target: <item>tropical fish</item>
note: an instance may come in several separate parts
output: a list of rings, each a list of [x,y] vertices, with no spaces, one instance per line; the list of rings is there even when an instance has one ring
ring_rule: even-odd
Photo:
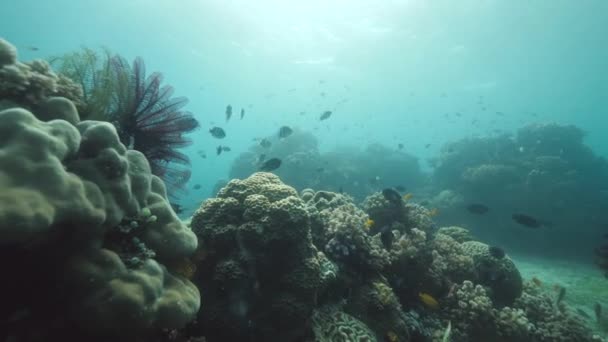
[[[556,298],[556,305],[560,303],[564,298],[566,294],[566,288],[560,285],[558,294]]]
[[[221,145],[219,145],[218,147],[217,145],[216,151],[216,155],[218,155],[219,156],[222,152],[223,150]]]
[[[468,211],[474,214],[482,215],[488,212],[489,210],[490,209],[486,206],[482,204],[476,203],[475,203],[468,205],[466,208]]]
[[[225,114],[226,116],[226,121],[228,122],[230,119],[232,115],[232,107],[233,106],[229,105],[226,108]]]
[[[425,148],[428,148],[432,145],[429,143],[425,145]]]
[[[404,145],[401,143],[398,144],[398,149],[401,150],[404,148]]]
[[[268,139],[264,138],[260,140],[260,146],[264,148],[270,148],[272,144],[271,143]]]
[[[240,119],[242,120],[244,118],[245,114],[245,110],[243,107],[240,112]]]
[[[195,184],[193,187],[194,190],[197,190],[201,189],[201,185],[199,184]]]
[[[332,111],[326,110],[328,111],[323,112],[320,117],[320,121],[322,121],[330,118],[332,114]]]
[[[279,138],[286,138],[292,134],[293,132],[293,131],[290,127],[286,126],[282,126],[279,130]]]
[[[512,219],[519,224],[530,228],[539,228],[543,226],[543,224],[535,218],[525,214],[517,213],[512,215]]]
[[[266,161],[260,166],[260,170],[262,171],[269,172],[277,169],[281,166],[282,160],[277,158],[273,158]]]
[[[393,331],[388,331],[385,337],[387,342],[396,342],[400,339],[398,339],[398,335]]]
[[[435,310],[439,309],[439,302],[431,295],[427,293],[419,293],[418,295],[422,303],[427,307],[433,310]]]
[[[502,248],[495,246],[490,246],[488,250],[491,256],[497,259],[501,259],[504,258],[506,253],[505,252]]]
[[[430,210],[428,214],[429,217],[434,217],[438,215],[439,215],[439,210],[438,208],[434,208]]]
[[[404,197],[402,197],[404,201],[407,201],[411,199],[411,197],[412,199],[414,195],[412,193],[408,193],[404,195],[402,196]]]
[[[225,152],[230,152],[231,150],[231,148],[227,146],[222,146],[222,150]]]
[[[370,229],[374,226],[375,222],[375,221],[370,218],[368,218],[365,223],[365,225],[364,223],[366,229],[368,230]]]
[[[382,193],[385,199],[390,202],[398,204],[401,203],[401,197],[399,193],[394,189],[390,188],[382,189]]]
[[[34,51],[39,51],[39,48],[35,46],[27,46],[25,47],[27,50]]]
[[[587,319],[588,319],[592,318],[583,310],[579,308],[577,308],[576,311],[579,315]]]
[[[209,131],[214,138],[222,139],[226,137],[226,135],[225,131],[221,128],[216,126],[216,127],[211,128]]]
[[[394,239],[394,235],[391,229],[390,230],[390,226],[386,225],[387,226],[383,226],[380,230],[380,238],[383,245],[386,250],[390,250],[391,247]]]

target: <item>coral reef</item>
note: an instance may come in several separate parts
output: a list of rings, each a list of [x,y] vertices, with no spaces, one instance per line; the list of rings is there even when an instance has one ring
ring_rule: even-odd
[[[83,91],[83,104],[77,106],[82,118],[109,121],[115,126],[122,143],[128,147],[142,152],[149,161],[153,173],[164,180],[171,196],[180,190],[190,177],[189,158],[178,150],[192,143],[185,135],[199,127],[198,121],[190,113],[182,109],[187,103],[187,99],[183,97],[174,98],[172,86],[162,85],[163,79],[162,74],[157,72],[147,75],[143,59],[137,57],[131,66],[122,56],[112,54],[107,50],[101,55],[89,48],[53,59],[53,63],[62,74],[76,80]]]
[[[195,280],[207,302],[198,316],[209,341],[241,340],[248,339],[270,341],[281,341],[294,340],[306,335],[307,327],[304,323],[310,318],[315,307],[318,290],[327,279],[332,271],[326,260],[320,260],[316,249],[312,243],[309,215],[304,204],[294,189],[283,184],[276,175],[268,173],[257,173],[244,180],[233,180],[220,190],[217,198],[206,200],[193,216],[192,227],[201,240],[201,248],[206,251],[206,258],[198,263]]]
[[[179,328],[193,318],[199,307],[200,298],[197,288],[177,272],[175,265],[189,256],[197,246],[197,238],[174,214],[168,202],[163,182],[151,174],[147,161],[141,153],[127,149],[120,142],[113,126],[105,122],[85,121],[73,125],[60,119],[43,122],[30,112],[20,107],[0,111],[0,186],[3,190],[0,199],[0,235],[3,246],[2,261],[4,269],[13,269],[10,264],[14,260],[40,263],[34,268],[49,267],[42,275],[24,274],[23,270],[12,270],[21,276],[2,282],[4,313],[25,308],[30,313],[24,322],[40,319],[49,310],[46,301],[34,301],[42,295],[63,300],[63,305],[53,307],[58,322],[49,323],[54,328],[75,325],[72,331],[80,330],[105,336],[131,336],[151,328]],[[77,113],[57,113],[57,117],[77,117]],[[15,282],[31,281],[28,287],[18,287]],[[46,286],[58,281],[63,285],[59,288]],[[43,324],[40,329],[52,329]],[[31,295],[34,300],[24,299]]]
[[[0,109],[18,106],[38,112],[40,109],[39,104],[50,97],[64,97],[69,99],[76,104],[80,103],[82,99],[82,89],[70,79],[62,75],[58,75],[52,71],[50,66],[46,61],[40,60],[36,60],[26,63],[18,62],[17,49],[4,39],[0,38]]]
[[[374,342],[378,341],[373,333],[364,323],[340,310],[334,306],[330,306],[315,310],[312,320],[315,339],[318,342],[348,342],[352,341],[363,342]]]
[[[491,290],[489,294],[493,301],[500,306],[511,305],[515,299],[521,295],[523,283],[521,276],[511,259],[507,256],[499,259],[491,255],[489,251],[489,246],[481,242],[475,241],[469,241],[462,244],[464,254],[472,258],[476,275],[475,282],[485,286]]]
[[[401,151],[396,151],[380,145],[370,145],[362,150],[342,147],[333,151],[321,153],[319,149],[319,143],[314,135],[310,132],[294,129],[293,134],[283,140],[273,135],[263,139],[272,143],[270,147],[264,147],[257,143],[236,158],[229,173],[230,178],[245,178],[259,169],[258,157],[263,154],[269,157],[281,158],[283,162],[280,169],[273,171],[278,175],[288,184],[300,191],[306,188],[320,189],[337,192],[347,192],[359,202],[370,194],[387,187],[392,187],[402,184],[407,180],[407,186],[411,189],[421,186],[425,179],[416,158]],[[359,167],[366,164],[365,168]]]

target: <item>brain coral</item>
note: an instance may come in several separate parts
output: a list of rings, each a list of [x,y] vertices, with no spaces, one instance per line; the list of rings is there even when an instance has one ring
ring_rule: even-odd
[[[212,341],[245,340],[253,336],[255,340],[294,340],[304,335],[306,328],[305,322],[310,319],[322,280],[321,267],[316,249],[312,244],[309,215],[304,204],[294,189],[282,183],[278,177],[270,173],[257,173],[244,180],[233,180],[218,192],[218,197],[205,201],[193,216],[192,227],[202,241],[201,248],[207,251],[207,256],[198,266],[199,285],[204,296],[209,298],[201,312],[200,319],[204,325],[207,338]]]
[[[316,342],[376,342],[377,340],[373,332],[362,322],[352,316],[341,311],[336,307],[331,306],[315,310],[313,317],[313,329]]]
[[[50,308],[29,298],[48,297],[62,300],[61,305],[53,306],[54,326],[64,324],[71,331],[80,330],[105,336],[127,336],[155,326],[159,328],[179,328],[195,317],[200,304],[199,292],[192,283],[178,275],[173,266],[188,257],[197,247],[197,238],[176,216],[168,203],[163,183],[150,173],[149,165],[141,153],[126,149],[119,141],[114,126],[103,122],[89,121],[72,123],[58,118],[70,117],[77,121],[77,112],[63,113],[58,111],[73,111],[74,107],[66,99],[56,98],[45,114],[46,122],[40,121],[33,113],[21,108],[12,108],[0,112],[0,216],[0,243],[3,247],[1,266],[15,271],[13,279],[5,278],[0,288],[6,311],[26,307],[33,317]],[[44,271],[39,274],[18,268],[29,263]],[[16,286],[15,282],[31,284],[25,287]],[[61,279],[61,286],[50,286]]]

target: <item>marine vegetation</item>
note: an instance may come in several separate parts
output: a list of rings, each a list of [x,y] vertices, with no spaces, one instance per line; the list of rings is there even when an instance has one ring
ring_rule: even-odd
[[[166,85],[162,86],[163,78],[161,73],[156,72],[147,76],[143,59],[137,57],[131,66],[123,56],[113,54],[107,50],[98,53],[90,49],[83,50],[52,59],[52,63],[60,73],[76,81],[82,89],[84,99],[78,107],[81,118],[108,121],[114,125],[123,144],[144,154],[149,162],[153,173],[164,180],[171,195],[181,189],[190,177],[189,158],[178,150],[192,143],[186,136],[200,125],[192,114],[182,109],[187,103],[187,99],[183,97],[173,98],[173,87]]]

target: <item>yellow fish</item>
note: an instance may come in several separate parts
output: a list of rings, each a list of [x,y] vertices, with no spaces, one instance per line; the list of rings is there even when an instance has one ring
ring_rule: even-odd
[[[365,223],[365,228],[369,230],[369,229],[373,227],[375,223],[375,221],[369,218],[368,218]]]
[[[429,294],[425,293],[419,293],[419,297],[423,304],[429,308],[433,310],[437,310],[439,307],[439,303],[434,297]]]
[[[439,213],[439,209],[435,208],[434,208],[430,210],[428,215],[431,217],[434,217],[438,215]]]
[[[392,342],[396,342],[398,341],[398,337],[396,333],[392,331],[388,331],[386,335],[386,337],[387,341]]]
[[[413,194],[412,193],[408,193],[404,195],[403,196],[403,200],[406,201],[407,201],[413,197]]]

